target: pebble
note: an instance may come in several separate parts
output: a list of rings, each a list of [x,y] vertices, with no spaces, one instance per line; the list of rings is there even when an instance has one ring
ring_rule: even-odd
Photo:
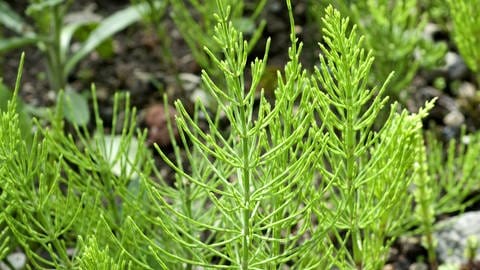
[[[210,105],[211,101],[210,100],[210,96],[202,89],[196,89],[198,90],[194,90],[190,95],[190,101],[193,103],[199,101],[203,104],[207,106]]]
[[[464,82],[459,86],[458,91],[458,96],[462,98],[471,98],[475,97],[476,93],[476,88],[472,83],[468,82]]]
[[[191,102],[194,103],[198,100],[200,100],[202,104],[207,105],[211,103],[210,97],[206,92],[201,86],[201,81],[202,83],[201,77],[195,74],[189,73],[181,73],[179,75],[182,85],[183,88],[187,93]]]
[[[465,117],[464,116],[461,112],[457,110],[453,110],[446,115],[444,116],[443,121],[445,125],[453,127],[458,127],[462,125],[465,121]]]
[[[449,78],[453,80],[464,78],[467,74],[468,73],[468,69],[464,61],[461,57],[461,56],[454,52],[447,52],[447,53],[445,57],[445,63],[446,63],[444,67],[447,72]]]
[[[411,264],[409,268],[409,270],[428,270],[428,266],[424,263],[420,262],[416,262],[416,263]]]
[[[434,236],[437,241],[437,252],[439,261],[440,261],[446,264],[460,264],[466,261],[464,257],[464,252],[467,245],[467,240],[469,236],[474,236],[480,239],[480,211],[475,211],[473,212],[469,212],[446,220],[441,222],[437,225],[437,230],[434,234]],[[480,250],[477,250],[476,257],[480,259]]]
[[[21,252],[16,252],[9,254],[6,259],[13,267],[13,269],[9,268],[7,265],[2,262],[0,262],[0,270],[11,270],[24,269],[26,264],[27,259],[25,254]]]
[[[201,81],[201,77],[197,75],[190,73],[180,73],[179,76],[180,79],[183,87],[185,91],[190,92],[194,91],[195,90],[200,87]]]
[[[394,265],[390,264],[386,264],[383,268],[382,270],[395,270],[395,269]]]
[[[148,141],[151,143],[156,143],[161,146],[165,146],[170,145],[171,141],[168,131],[167,120],[165,113],[165,107],[161,104],[155,104],[146,109],[145,122],[148,127]],[[177,115],[176,109],[169,105],[168,110],[171,122],[173,128],[174,136],[178,136],[178,131],[176,126],[175,117],[176,113]]]
[[[47,100],[51,102],[55,102],[57,98],[57,94],[56,91],[50,90],[49,90],[46,95]]]

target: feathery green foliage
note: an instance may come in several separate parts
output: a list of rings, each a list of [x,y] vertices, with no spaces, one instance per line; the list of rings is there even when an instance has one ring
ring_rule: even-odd
[[[136,239],[131,230],[124,221],[127,216],[135,217],[132,208],[127,205],[126,201],[137,202],[139,194],[135,189],[134,171],[130,168],[148,173],[149,168],[144,161],[149,156],[144,145],[145,133],[137,135],[137,140],[133,140],[135,128],[135,111],[130,111],[127,98],[127,108],[121,109],[125,116],[125,121],[119,124],[114,116],[113,126],[122,125],[122,131],[116,151],[111,150],[115,144],[107,145],[100,118],[96,107],[97,132],[102,140],[92,136],[85,130],[79,131],[76,137],[64,134],[63,127],[61,101],[55,113],[50,116],[51,124],[49,128],[40,127],[29,148],[20,131],[15,97],[9,103],[8,110],[2,112],[0,120],[0,158],[1,222],[7,226],[2,228],[0,242],[2,258],[6,255],[6,249],[12,245],[20,247],[28,258],[28,266],[35,269],[53,268],[58,269],[72,269],[85,262],[78,262],[74,255],[83,249],[83,243],[76,238],[81,236],[85,239],[96,238],[86,244],[85,253],[97,252],[93,241],[97,241],[99,252],[107,253],[116,263],[126,256],[120,245]],[[132,144],[136,144],[135,156],[131,157],[130,149]],[[135,260],[140,261],[143,254],[138,253]],[[15,93],[18,93],[19,80],[18,79]],[[114,110],[117,115],[119,110],[117,105]],[[121,100],[117,96],[115,105]],[[86,260],[91,257],[85,256]]]
[[[480,1],[476,0],[460,0],[456,1],[452,0],[447,0],[450,11],[453,21],[454,28],[453,31],[453,36],[456,44],[462,56],[469,67],[475,72],[480,72],[480,49],[478,45],[480,41],[480,19],[478,15],[480,11]]]
[[[331,183],[332,189],[330,201],[333,205],[333,210],[339,213],[339,218],[336,224],[336,234],[341,242],[349,242],[352,247],[351,253],[343,253],[341,269],[355,267],[359,269],[379,269],[386,258],[390,242],[401,230],[399,221],[408,213],[408,209],[404,207],[411,199],[407,191],[412,179],[411,167],[415,159],[410,153],[414,150],[418,140],[416,134],[421,128],[421,120],[433,104],[427,103],[426,108],[415,115],[410,115],[405,111],[399,114],[395,104],[391,106],[388,119],[380,130],[374,130],[373,125],[387,101],[382,95],[387,87],[388,80],[379,88],[368,89],[367,82],[373,62],[372,52],[367,52],[361,47],[363,39],[358,37],[355,26],[349,31],[349,20],[340,18],[340,13],[329,6],[323,21],[323,32],[326,45],[320,45],[322,50],[320,69],[316,71],[318,113],[328,132],[328,149],[320,160],[318,167],[322,175],[322,180]],[[341,229],[349,231],[345,237],[340,235]]]
[[[446,29],[447,25],[447,24],[450,20],[449,11],[447,3],[447,0],[424,0],[418,3],[420,9],[427,13],[428,13],[429,22],[430,21],[436,24],[443,29]]]
[[[427,159],[426,148],[423,141],[419,141],[415,153],[418,158],[414,165],[415,171],[415,177],[413,181],[415,185],[414,198],[416,205],[414,211],[414,218],[419,224],[419,230],[425,237],[425,244],[427,248],[428,256],[428,262],[433,269],[437,269],[437,262],[435,248],[435,241],[433,238],[433,227],[435,220],[435,208],[434,204],[436,199],[438,199],[432,192],[432,188],[437,185],[433,182],[434,178],[429,175]],[[432,153],[431,157],[437,154],[442,154],[440,153]],[[438,192],[436,195],[441,196]]]
[[[79,257],[80,264],[79,265],[79,269],[86,270],[123,270],[132,269],[131,264],[132,263],[128,263],[124,260],[115,260],[110,256],[109,252],[109,248],[107,245],[104,249],[100,248],[95,237],[91,236],[93,237],[89,238],[86,244],[81,243],[84,247],[83,253]]]
[[[144,185],[149,189],[150,199],[164,211],[159,218],[151,221],[167,233],[170,240],[168,250],[161,244],[156,245],[140,227],[137,232],[147,241],[151,242],[159,263],[171,268],[184,264],[216,268],[275,269],[292,260],[294,269],[327,268],[336,265],[341,268],[377,269],[385,262],[390,242],[403,230],[398,220],[408,214],[408,208],[402,207],[412,199],[407,190],[413,178],[412,168],[415,156],[410,155],[418,143],[421,122],[432,103],[415,115],[398,114],[395,104],[390,111],[390,116],[384,127],[377,131],[373,130],[373,124],[387,100],[380,95],[385,91],[386,84],[379,89],[368,90],[366,85],[373,57],[363,49],[355,30],[348,31],[348,20],[342,19],[337,11],[329,6],[324,21],[324,33],[328,48],[322,47],[321,65],[314,77],[308,76],[297,62],[301,46],[297,47],[293,28],[290,60],[285,69],[285,82],[280,76],[273,107],[262,98],[257,113],[253,106],[254,92],[266,63],[258,60],[252,64],[252,87],[244,89],[244,72],[248,45],[228,20],[228,11],[220,5],[219,23],[216,29],[216,39],[224,50],[224,60],[217,59],[212,52],[207,50],[213,61],[224,72],[226,88],[219,88],[205,71],[203,77],[206,87],[217,100],[231,127],[226,133],[219,132],[215,118],[210,118],[201,104],[196,105],[207,117],[210,131],[206,134],[186,112],[182,104],[177,101],[177,121],[184,143],[192,142],[194,152],[188,152],[189,172],[182,168],[182,161],[172,162],[158,149],[164,160],[177,171],[176,191],[152,183],[150,179],[144,179]],[[324,236],[332,233],[342,245],[336,246]],[[352,245],[353,250],[347,249],[347,242]]]
[[[21,99],[16,97],[15,105],[15,109],[18,114],[19,127],[28,147],[31,145],[32,133],[32,122],[27,112],[26,107],[27,107]],[[14,91],[11,90],[5,85],[0,81],[0,113],[8,110],[9,102],[14,96]]]
[[[445,54],[446,48],[445,44],[435,44],[421,36],[427,21],[427,17],[420,13],[416,0],[401,0],[397,1],[385,0],[369,0],[367,1],[325,1],[333,4],[346,16],[350,17],[353,23],[357,25],[361,34],[365,37],[365,47],[373,52],[375,59],[371,73],[373,85],[378,85],[387,79],[391,71],[395,71],[395,75],[390,82],[387,94],[396,99],[401,98],[401,91],[407,88],[420,67],[433,68]],[[317,22],[322,18],[317,15]]]
[[[188,45],[195,60],[202,68],[208,70],[212,76],[219,70],[210,60],[209,56],[203,48],[207,48],[217,56],[221,53],[222,49],[213,37],[215,34],[216,18],[212,14],[218,13],[218,0],[207,0],[201,1],[195,0],[170,1],[172,9],[172,17],[182,36]],[[262,21],[257,24],[256,22],[263,8],[268,1],[262,0],[254,4],[254,7],[249,7],[246,1],[223,0],[222,5],[231,7],[230,19],[235,26],[240,29],[243,33],[251,35],[248,50],[249,52],[253,48],[260,37],[267,22]],[[251,12],[251,15],[246,15],[247,11]]]
[[[20,126],[18,116],[16,95],[18,94],[24,59],[24,55],[22,54],[14,92],[13,94],[13,98],[8,101],[6,110],[0,110],[0,142],[2,142],[2,147],[0,147],[0,177],[8,172],[7,163],[14,158],[19,148],[20,139]],[[2,211],[0,214],[0,223],[1,227],[0,236],[0,259],[4,259],[8,254],[10,246],[10,242],[11,238],[10,231],[6,225],[6,220],[8,217],[7,207],[9,206],[8,194],[5,189],[8,188],[8,184],[1,177],[0,195],[0,208]],[[24,142],[25,148],[28,143]]]
[[[448,143],[446,147],[436,139],[433,133],[429,132],[426,138],[427,145],[425,146],[423,142],[419,144],[416,152],[417,158],[415,164],[416,176],[414,180],[415,188],[414,193],[415,205],[414,215],[410,221],[412,225],[419,225],[414,231],[425,236],[424,243],[428,252],[428,258],[429,264],[433,269],[437,269],[438,263],[435,252],[436,246],[436,242],[433,236],[435,220],[438,216],[455,212],[463,212],[466,208],[479,200],[478,196],[472,196],[472,194],[480,189],[480,185],[477,182],[480,172],[475,165],[477,161],[480,148],[480,132],[466,136],[462,131],[463,143],[453,139]]]
[[[437,141],[432,133],[427,133],[428,151],[428,161],[429,175],[436,180],[436,184],[431,186],[431,195],[437,197],[433,199],[433,205],[436,215],[441,214],[446,214],[464,210],[480,198],[475,197],[469,198],[472,192],[480,189],[480,184],[476,181],[480,176],[480,171],[476,165],[479,151],[480,153],[480,133],[466,135],[463,130],[461,140],[451,139],[446,146]]]
[[[258,84],[265,68],[268,45],[264,59],[251,64],[253,83],[245,92],[245,70],[248,44],[229,20],[230,9],[220,5],[215,37],[224,54],[224,60],[218,59],[212,51],[207,50],[213,61],[223,73],[226,86],[222,91],[205,71],[203,78],[205,85],[217,102],[230,123],[231,129],[225,134],[220,133],[214,119],[206,116],[210,126],[209,133],[203,132],[186,112],[182,104],[177,101],[177,123],[183,138],[192,142],[196,155],[188,155],[192,172],[188,174],[172,162],[158,149],[160,153],[178,174],[176,186],[181,189],[172,194],[158,192],[151,188],[150,193],[159,206],[165,209],[161,219],[155,220],[155,225],[169,232],[171,241],[178,244],[178,248],[184,246],[184,251],[176,250],[171,243],[168,250],[157,244],[154,249],[164,257],[165,263],[171,268],[180,263],[216,268],[273,269],[292,261],[307,267],[312,261],[299,259],[304,251],[324,236],[325,230],[311,231],[310,221],[312,217],[309,209],[323,193],[321,189],[313,193],[313,170],[315,155],[321,153],[325,136],[308,128],[313,119],[309,81],[299,65],[296,44],[290,51],[291,62],[286,67],[286,81],[279,80],[279,88],[276,92],[277,100],[274,108],[262,97],[258,111],[254,113],[254,99]],[[191,203],[177,209],[174,195]],[[296,100],[301,103],[297,111],[294,107]],[[311,234],[311,239],[302,239],[307,233]],[[201,111],[206,112],[202,104],[197,104]]]

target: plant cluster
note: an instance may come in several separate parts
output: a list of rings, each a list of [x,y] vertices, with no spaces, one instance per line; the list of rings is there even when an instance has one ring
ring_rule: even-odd
[[[211,63],[209,56],[204,49],[206,47],[216,54],[221,53],[222,48],[218,47],[218,43],[214,40],[216,21],[215,17],[210,15],[218,12],[217,1],[215,0],[199,1],[193,0],[187,1],[170,1],[172,9],[172,17],[180,32],[191,50],[193,56],[198,64],[204,69],[208,70],[211,75],[219,69]],[[230,0],[222,2],[226,6],[231,6],[230,20],[242,33],[251,35],[248,51],[252,50],[257,41],[260,37],[266,22],[262,21],[256,26],[256,22],[267,1],[265,0],[258,1],[253,7],[249,7],[246,1],[235,1]],[[247,11],[252,13],[247,15]],[[197,15],[199,19],[196,19]]]
[[[273,100],[267,100],[262,90],[257,96],[267,64],[270,41],[266,42],[264,58],[247,63],[248,54],[256,40],[256,35],[246,42],[239,19],[243,8],[219,0],[208,4],[216,11],[215,20],[206,24],[210,34],[199,57],[210,63],[202,73],[203,85],[219,106],[213,114],[199,101],[192,116],[180,101],[175,102],[179,138],[176,142],[171,122],[168,127],[173,146],[173,158],[156,144],[154,150],[174,172],[174,179],[168,179],[156,164],[152,150],[145,144],[146,132],[136,128],[136,109],[130,107],[128,95],[116,94],[111,129],[107,131],[100,116],[94,86],[92,92],[95,127],[93,131],[84,125],[74,124],[73,135],[64,129],[64,106],[71,106],[63,91],[59,91],[58,105],[46,117],[47,125],[35,122],[36,131],[29,142],[21,132],[17,96],[19,90],[23,58],[12,97],[0,116],[0,257],[4,261],[9,252],[19,249],[27,255],[29,267],[35,269],[240,269],[381,269],[387,259],[389,248],[398,236],[410,233],[424,234],[431,267],[437,267],[432,236],[436,215],[463,210],[476,199],[469,199],[470,192],[479,188],[476,180],[480,173],[475,165],[480,145],[478,134],[469,135],[469,144],[450,142],[447,153],[442,152],[443,146],[432,136],[423,137],[422,122],[435,104],[431,100],[416,113],[409,113],[396,103],[389,104],[385,94],[395,90],[396,77],[391,71],[370,81],[376,67],[370,37],[361,35],[367,28],[353,24],[332,6],[328,6],[320,20],[323,38],[320,48],[319,64],[311,74],[299,63],[303,46],[296,36],[291,2],[287,0],[290,23],[289,61],[278,74]],[[54,9],[62,7],[61,1],[46,1],[45,5]],[[207,11],[196,1],[189,1],[202,14]],[[155,1],[146,1],[143,7],[160,8]],[[227,129],[221,128],[220,121],[223,115],[229,124]],[[200,127],[199,116],[204,117],[207,127]],[[373,2],[369,0],[364,8],[372,8]]]
[[[334,5],[346,16],[352,18],[353,23],[357,25],[361,34],[365,36],[365,47],[373,52],[375,59],[374,67],[371,74],[372,84],[376,85],[386,80],[392,70],[395,70],[395,75],[391,80],[388,94],[393,98],[405,101],[401,95],[410,84],[420,68],[432,68],[437,66],[446,52],[446,46],[442,43],[435,43],[431,40],[426,39],[422,34],[427,22],[427,16],[421,12],[416,0],[402,0],[398,1],[384,0],[369,0],[367,1],[335,1]],[[313,1],[312,6],[314,17],[318,23],[321,23],[321,15],[316,11],[321,6],[333,1]]]
[[[475,45],[479,43],[480,27],[480,20],[477,15],[480,10],[480,3],[478,0],[468,1],[462,0],[458,1],[446,0],[450,9],[454,27],[453,34],[454,39],[459,51],[464,58],[467,64],[472,70],[478,74],[480,71],[480,49]]]

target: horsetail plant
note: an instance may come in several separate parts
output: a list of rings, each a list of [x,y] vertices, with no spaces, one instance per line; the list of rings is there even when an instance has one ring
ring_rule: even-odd
[[[431,192],[434,197],[432,206],[435,212],[435,215],[450,214],[458,211],[463,212],[468,207],[475,203],[480,199],[476,196],[471,196],[473,191],[479,190],[480,186],[477,180],[480,176],[480,171],[476,165],[478,154],[480,151],[480,133],[466,134],[464,129],[461,133],[461,139],[452,139],[446,144],[440,143],[431,132],[428,132],[426,137],[427,145],[427,151],[428,174],[433,178],[437,180],[437,184],[431,187]]]
[[[122,131],[117,143],[107,140],[108,136],[103,131],[103,124],[98,115],[98,106],[94,108],[98,136],[92,136],[86,129],[82,130],[77,127],[76,137],[64,133],[61,101],[56,110],[50,114],[48,128],[37,125],[38,129],[29,145],[20,131],[18,117],[16,110],[16,98],[12,98],[6,111],[2,112],[0,119],[0,187],[1,193],[0,197],[2,229],[0,237],[1,257],[3,261],[8,251],[20,249],[27,257],[26,267],[32,269],[74,269],[80,265],[90,265],[93,254],[100,255],[105,254],[105,266],[111,266],[109,260],[122,265],[145,265],[141,253],[145,253],[138,245],[129,254],[135,258],[127,258],[121,246],[135,238],[128,223],[124,222],[127,216],[139,220],[132,205],[144,203],[135,185],[135,172],[139,171],[148,174],[149,170],[148,163],[142,164],[143,158],[149,157],[144,142],[146,134],[139,134],[134,140],[135,123],[135,110],[131,115],[127,97],[126,109],[122,109],[126,120],[118,123]],[[116,128],[118,118],[114,115],[112,135]],[[18,94],[19,79],[17,79],[14,97]],[[113,114],[118,114],[119,108],[115,105]],[[118,94],[115,99],[115,104],[119,104],[120,99]],[[131,153],[132,146],[136,146],[137,150]],[[84,242],[80,238],[89,240]]]
[[[129,263],[124,257],[119,260],[112,257],[108,246],[104,247],[100,247],[95,237],[90,237],[84,244],[81,236],[79,240],[84,248],[82,253],[79,257],[79,269],[86,270],[119,270],[132,269],[132,265],[131,260]]]
[[[402,91],[408,87],[419,69],[436,67],[446,52],[445,44],[433,42],[424,38],[422,32],[427,22],[427,17],[421,11],[416,0],[400,0],[396,1],[384,0],[350,1],[334,1],[327,0],[319,2],[312,1],[313,10],[323,2],[330,3],[339,9],[344,16],[349,16],[354,24],[358,26],[359,31],[365,38],[364,46],[373,52],[375,59],[371,73],[371,81],[369,85],[379,85],[390,76],[391,71],[395,69],[395,75],[390,79],[390,83],[386,93],[395,99],[404,102]],[[315,16],[316,20],[321,22],[321,16]]]
[[[298,60],[302,45],[297,45],[293,28],[291,36],[290,60],[285,69],[285,80],[279,75],[279,82],[275,94],[275,103],[271,105],[261,96],[258,112],[254,110],[254,92],[264,69],[268,48],[263,60],[256,60],[252,65],[252,85],[245,90],[244,74],[247,43],[242,40],[242,35],[228,21],[229,10],[219,1],[219,12],[215,38],[223,50],[225,59],[221,60],[207,49],[207,53],[224,74],[226,88],[220,88],[205,71],[202,77],[206,87],[216,99],[231,128],[226,132],[220,132],[215,118],[211,118],[201,104],[196,105],[209,124],[207,133],[188,114],[181,103],[177,101],[177,122],[183,142],[192,144],[194,154],[186,154],[191,167],[187,173],[182,162],[175,164],[157,147],[158,152],[177,173],[176,187],[184,190],[170,190],[144,177],[143,184],[148,189],[149,199],[161,210],[157,219],[149,218],[154,225],[161,228],[169,245],[155,243],[137,226],[137,232],[150,242],[158,264],[168,268],[186,266],[190,270],[193,266],[236,269],[275,269],[288,264],[296,269],[328,269],[335,265],[341,268],[378,269],[386,259],[389,245],[402,230],[400,219],[406,216],[408,209],[402,206],[412,200],[407,190],[412,181],[415,157],[409,154],[416,149],[421,120],[434,103],[429,103],[418,114],[398,113],[396,104],[391,107],[388,119],[380,130],[375,131],[373,125],[386,102],[386,98],[380,97],[386,88],[386,83],[378,90],[365,88],[374,57],[361,48],[361,40],[354,31],[347,32],[348,21],[331,7],[327,8],[324,20],[326,46],[322,46],[321,64],[314,77],[303,72]],[[176,200],[179,196],[190,203],[186,206]]]
[[[31,147],[28,148],[20,133],[18,119],[16,112],[16,99],[12,98],[9,103],[8,110],[2,113],[0,123],[2,127],[0,137],[2,141],[0,156],[1,168],[0,172],[2,196],[1,203],[4,207],[1,214],[5,221],[9,236],[12,240],[23,248],[27,256],[31,259],[30,263],[34,268],[51,267],[59,268],[61,264],[66,267],[72,267],[72,262],[66,252],[66,242],[57,236],[69,229],[77,219],[81,204],[79,198],[73,196],[71,189],[66,190],[64,195],[59,188],[61,160],[52,159],[48,151],[48,143],[34,135]],[[51,254],[51,259],[44,259],[38,252],[39,250]],[[15,89],[14,95],[18,94],[21,72],[19,72]],[[22,57],[20,66],[24,65]],[[53,212],[60,215],[51,215]]]
[[[417,159],[414,165],[415,171],[416,171],[414,181],[415,186],[414,197],[416,205],[414,211],[414,218],[419,224],[419,231],[423,234],[425,239],[424,244],[427,248],[428,262],[432,269],[437,269],[438,265],[435,251],[436,245],[433,236],[433,227],[435,220],[435,212],[434,201],[437,199],[432,191],[432,187],[436,186],[433,182],[431,175],[429,175],[427,159],[426,148],[423,141],[419,141],[416,151]],[[422,134],[417,135],[422,137]],[[432,152],[433,156],[436,153]]]
[[[325,235],[326,230],[313,232],[310,225],[311,215],[310,206],[316,203],[322,191],[310,198],[305,196],[313,187],[313,174],[311,169],[314,165],[315,156],[323,151],[325,136],[310,128],[313,118],[309,81],[299,65],[296,44],[290,51],[291,62],[286,67],[286,81],[280,80],[274,109],[262,96],[258,113],[254,112],[255,93],[266,63],[268,43],[264,59],[252,63],[252,85],[245,91],[245,71],[248,43],[244,41],[242,34],[235,29],[229,19],[230,10],[219,1],[219,12],[215,38],[224,52],[225,60],[220,60],[207,48],[207,53],[224,74],[226,88],[222,90],[215,84],[207,73],[203,72],[203,80],[206,87],[215,98],[232,127],[223,135],[201,104],[197,105],[205,113],[209,127],[209,133],[203,132],[195,121],[191,119],[180,102],[175,103],[178,111],[177,122],[182,138],[190,140],[197,154],[195,159],[189,159],[192,171],[190,175],[170,161],[163,152],[158,149],[164,160],[178,172],[181,180],[176,187],[186,187],[191,193],[191,208],[178,208],[175,203],[169,203],[168,195],[157,191],[154,185],[150,189],[150,195],[165,212],[155,223],[166,231],[172,240],[187,246],[190,251],[174,252],[159,245],[153,245],[158,253],[164,255],[161,263],[171,268],[182,263],[214,268],[275,269],[289,261],[302,261],[306,267],[311,262],[299,260],[303,251]],[[302,239],[308,233],[312,235],[311,239]],[[294,109],[296,100],[300,102],[298,109]],[[201,203],[199,207],[193,207],[197,202]]]
[[[450,9],[450,12],[453,19],[453,37],[460,53],[470,69],[478,74],[480,71],[480,50],[478,47],[480,31],[480,20],[477,15],[480,10],[480,1],[476,0],[461,0],[457,1],[449,0],[447,2]],[[477,83],[480,83],[480,76],[477,75]]]
[[[222,48],[218,44],[213,37],[215,33],[216,19],[212,14],[218,12],[217,0],[208,0],[204,1],[192,0],[182,0],[180,1],[170,1],[171,9],[171,16],[185,41],[190,49],[194,59],[201,68],[209,71],[210,75],[214,77],[214,73],[218,71],[217,67],[210,61],[209,56],[205,51],[204,47],[208,48],[218,57]],[[231,7],[230,19],[237,28],[241,28],[241,32],[250,34],[251,38],[249,44],[248,51],[251,51],[260,37],[266,24],[264,20],[257,22],[260,15],[267,1],[263,0],[248,3],[242,0],[238,1],[226,0],[222,3]]]
[[[473,192],[477,191],[480,187],[476,181],[480,175],[480,172],[475,165],[480,149],[480,133],[465,135],[465,130],[462,130],[462,141],[460,142],[455,139],[450,140],[446,145],[440,143],[431,132],[427,132],[426,139],[427,145],[419,144],[416,154],[418,159],[415,163],[416,176],[414,182],[415,187],[414,194],[415,205],[414,215],[407,226],[413,226],[418,227],[411,232],[423,235],[424,240],[424,244],[428,252],[428,261],[431,268],[438,269],[438,263],[435,252],[436,246],[434,235],[436,217],[442,215],[465,211],[466,208],[479,200],[478,196],[472,196]]]
[[[400,220],[408,215],[408,209],[403,206],[409,203],[412,197],[407,192],[413,176],[411,170],[415,157],[411,155],[416,146],[418,138],[416,134],[421,128],[421,120],[434,103],[429,103],[417,114],[410,115],[405,111],[398,113],[396,103],[391,106],[388,118],[379,130],[374,130],[374,125],[387,101],[382,95],[386,91],[391,74],[380,88],[367,89],[367,83],[373,61],[372,51],[366,52],[362,47],[363,37],[358,38],[355,25],[349,32],[349,19],[342,19],[339,12],[328,6],[323,20],[323,32],[325,45],[320,44],[322,54],[320,58],[321,63],[312,80],[317,92],[316,108],[328,134],[327,149],[318,160],[317,167],[322,176],[322,181],[330,183],[332,189],[327,200],[333,206],[330,211],[337,212],[339,216],[333,230],[339,241],[352,248],[346,252],[341,252],[338,266],[342,269],[379,269],[385,261],[389,246],[402,229]],[[341,234],[342,230],[347,230],[347,234]]]
[[[0,171],[0,176],[6,175],[7,171],[6,162],[13,159],[15,154],[19,147],[18,142],[19,129],[17,107],[15,95],[18,93],[19,87],[19,83],[21,76],[22,67],[23,67],[24,56],[22,56],[20,63],[19,71],[17,76],[16,85],[13,96],[15,97],[12,100],[7,102],[7,109],[3,111],[0,111],[0,134],[0,140],[2,143],[2,147],[0,147]],[[8,195],[4,190],[8,186],[2,183],[0,187],[0,207],[2,211],[0,214],[0,223],[1,227],[0,236],[0,259],[2,260],[7,256],[11,246],[11,232],[6,225],[7,212],[3,209],[6,209],[8,205]]]

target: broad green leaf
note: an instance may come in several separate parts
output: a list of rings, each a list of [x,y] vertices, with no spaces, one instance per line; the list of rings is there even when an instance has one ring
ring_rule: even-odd
[[[92,32],[93,31],[98,27],[99,23],[97,22],[93,22],[91,23],[83,26],[79,28],[75,31],[74,36],[73,38],[77,41],[81,43],[86,41],[89,37]],[[96,52],[103,58],[109,58],[113,56],[114,54],[113,37],[110,37],[101,42],[95,49]]]
[[[67,54],[70,47],[70,45],[72,38],[76,31],[84,26],[97,22],[87,21],[76,21],[78,22],[71,23],[62,28],[60,35],[60,47],[61,55],[62,59],[67,59]]]
[[[42,40],[37,36],[33,36],[31,37],[17,37],[6,39],[0,39],[0,52],[5,52],[14,49],[23,47],[28,45],[35,44],[40,41]]]
[[[79,126],[87,125],[90,119],[90,114],[86,97],[72,90],[66,90],[63,96],[64,100],[63,99],[64,116],[68,121]]]
[[[5,1],[0,1],[0,24],[2,24],[7,28],[17,33],[18,34],[24,34],[27,30],[31,28],[22,18],[22,17],[15,12]]]
[[[96,29],[92,32],[87,40],[83,43],[81,47],[68,61],[65,68],[65,74],[69,74],[78,63],[104,41],[134,23],[142,19],[142,15],[146,9],[145,4],[140,6],[131,6],[117,12],[103,20]]]

